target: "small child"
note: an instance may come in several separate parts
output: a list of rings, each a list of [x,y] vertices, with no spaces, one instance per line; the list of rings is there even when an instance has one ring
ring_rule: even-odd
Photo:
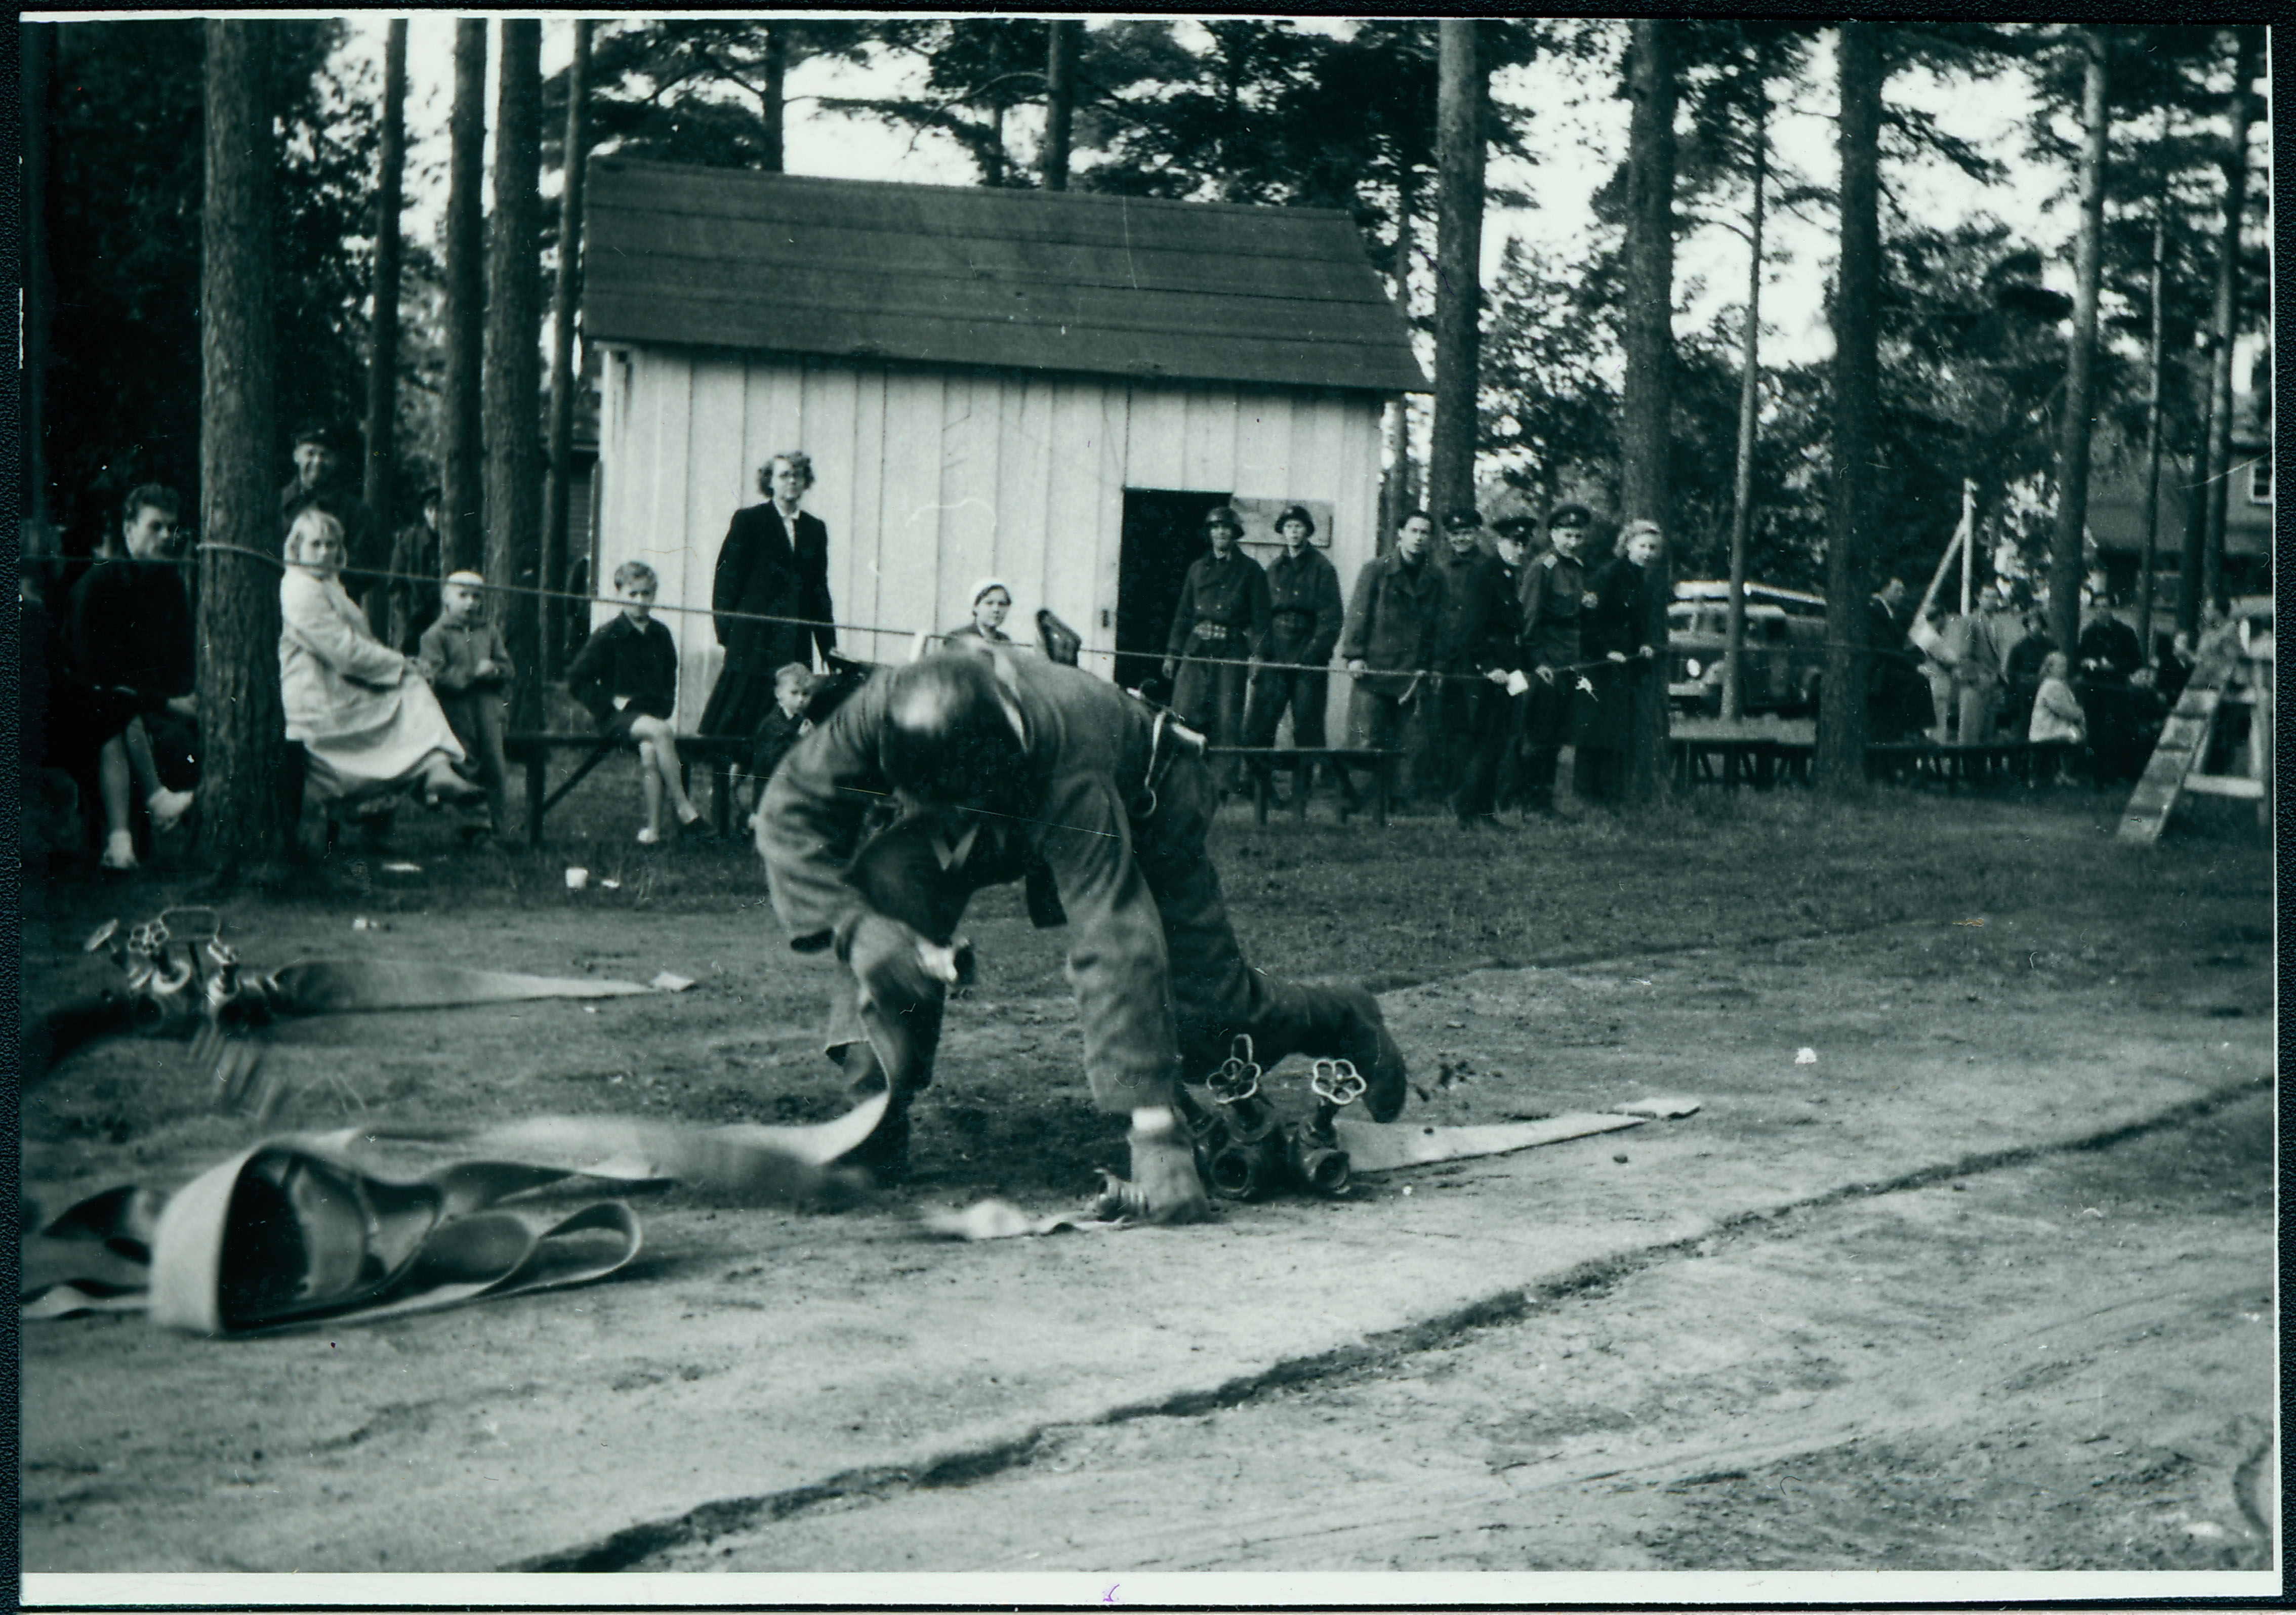
[[[478,571],[458,570],[447,576],[441,589],[439,616],[419,637],[418,669],[431,685],[452,730],[477,767],[489,808],[488,831],[500,834],[508,824],[506,799],[507,767],[504,748],[504,707],[515,671],[497,625],[483,617],[485,579]]]
[[[749,771],[753,789],[752,811],[761,805],[764,788],[781,760],[813,726],[806,716],[806,707],[812,693],[813,680],[809,668],[803,662],[791,662],[777,669],[775,677],[775,707],[767,712],[755,732]]]
[[[2052,652],[2043,660],[2027,738],[2033,742],[2068,741],[2079,744],[2086,742],[2085,714],[2068,681],[2070,660],[2062,652]]]
[[[625,562],[613,575],[613,585],[623,603],[622,614],[594,633],[567,673],[570,693],[589,710],[606,734],[635,748],[639,755],[647,821],[636,838],[648,847],[660,842],[660,808],[666,793],[675,808],[678,823],[686,832],[706,838],[714,833],[688,798],[680,778],[675,735],[668,721],[675,709],[678,657],[671,634],[650,617],[659,584],[654,570],[641,562]]]

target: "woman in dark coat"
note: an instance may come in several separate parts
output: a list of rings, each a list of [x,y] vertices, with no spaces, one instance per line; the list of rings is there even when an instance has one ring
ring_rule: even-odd
[[[811,665],[816,645],[824,660],[836,644],[827,575],[825,524],[799,506],[815,478],[809,455],[791,450],[775,455],[758,473],[759,491],[769,496],[767,502],[735,512],[715,568],[712,599],[717,636],[726,656],[701,720],[701,734],[749,737],[775,704],[775,674],[791,661]],[[802,620],[758,620],[760,617]]]
[[[1664,545],[1661,531],[1654,521],[1630,522],[1622,535],[1621,552],[1589,575],[1582,598],[1580,627],[1582,660],[1603,662],[1579,674],[1572,709],[1575,793],[1584,800],[1614,802],[1623,799],[1627,758],[1634,727],[1634,706],[1665,619],[1652,569]]]

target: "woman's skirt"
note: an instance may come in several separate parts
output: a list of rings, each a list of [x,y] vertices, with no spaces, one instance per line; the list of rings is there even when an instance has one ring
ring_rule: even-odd
[[[753,734],[775,703],[773,670],[752,672],[728,667],[721,669],[701,717],[699,734],[707,736],[732,736],[746,739]]]
[[[465,756],[429,685],[411,676],[397,693],[399,697],[388,720],[366,730],[349,734],[302,740],[308,759],[306,777],[308,790],[321,800],[354,800],[396,791],[407,787],[434,753],[442,753],[455,762]]]

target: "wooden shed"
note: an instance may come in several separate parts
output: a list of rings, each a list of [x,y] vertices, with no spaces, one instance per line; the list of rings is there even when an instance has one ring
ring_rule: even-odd
[[[972,581],[994,574],[1013,587],[1016,630],[1047,606],[1084,635],[1087,666],[1134,681],[1160,650],[1184,570],[1202,548],[1202,512],[1231,501],[1272,553],[1274,513],[1291,502],[1308,505],[1345,587],[1375,551],[1383,404],[1426,385],[1406,326],[1347,216],[1334,211],[1171,202],[1091,194],[855,182],[604,160],[593,161],[586,222],[584,340],[604,356],[594,578],[635,556],[658,570],[664,605],[707,609],[718,551],[735,509],[758,501],[757,471],[777,450],[803,449],[817,471],[807,506],[825,521],[841,647],[878,660],[906,658],[912,635],[963,625]],[[719,664],[707,617],[670,614],[682,654],[679,726],[693,726]]]

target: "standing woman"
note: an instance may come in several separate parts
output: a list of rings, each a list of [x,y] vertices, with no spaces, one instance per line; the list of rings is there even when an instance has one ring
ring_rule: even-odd
[[[836,644],[826,571],[827,531],[823,521],[800,507],[815,478],[811,458],[800,451],[776,454],[758,472],[758,487],[767,502],[737,511],[723,543],[714,574],[712,605],[717,636],[726,655],[700,723],[701,734],[749,737],[774,708],[776,669],[792,661],[812,665],[815,645],[824,659]]]
[[[1654,624],[1664,623],[1652,592],[1657,587],[1652,570],[1664,546],[1661,530],[1652,521],[1636,521],[1625,528],[1620,553],[1589,576],[1581,601],[1580,652],[1583,660],[1601,662],[1578,675],[1572,712],[1572,732],[1576,755],[1573,789],[1582,800],[1616,803],[1623,799],[1628,750],[1632,742],[1634,703],[1645,664],[1656,655]]]

